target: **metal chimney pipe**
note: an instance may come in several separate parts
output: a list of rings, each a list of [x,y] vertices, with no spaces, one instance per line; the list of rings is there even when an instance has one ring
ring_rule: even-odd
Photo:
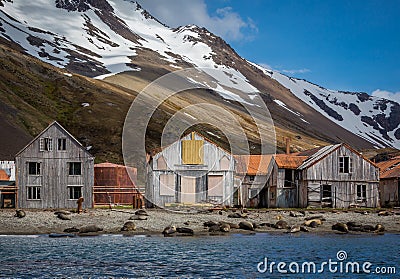
[[[286,154],[289,155],[290,153],[290,138],[286,138]]]

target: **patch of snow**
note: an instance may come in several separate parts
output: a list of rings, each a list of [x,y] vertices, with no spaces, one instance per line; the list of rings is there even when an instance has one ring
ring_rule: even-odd
[[[295,116],[299,116],[302,115],[298,112],[292,111],[294,110],[289,109],[285,103],[279,100],[275,99],[273,101],[280,106],[287,110],[293,114],[297,115]]]
[[[69,73],[63,73],[65,76],[72,77],[73,75]]]
[[[82,107],[88,107],[91,105],[88,103],[82,103],[82,105],[81,103]]]

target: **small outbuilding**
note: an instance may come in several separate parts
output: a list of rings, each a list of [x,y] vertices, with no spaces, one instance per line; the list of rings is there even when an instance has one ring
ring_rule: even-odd
[[[92,193],[94,173],[94,157],[87,151],[85,147],[55,120],[16,155],[16,173],[18,193],[18,208],[75,208],[80,197],[84,198],[84,207],[92,207]]]
[[[376,163],[380,169],[380,186],[379,184],[381,206],[386,207],[400,206],[399,193],[400,195],[400,155],[387,161]]]

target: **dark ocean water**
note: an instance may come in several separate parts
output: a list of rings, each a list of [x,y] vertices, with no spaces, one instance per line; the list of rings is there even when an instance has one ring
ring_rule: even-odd
[[[0,236],[0,278],[400,278],[400,234],[372,235],[342,235],[328,234],[324,235],[306,234],[262,234],[248,235],[234,234],[227,236],[201,237],[175,237],[171,238],[155,237],[124,237],[120,235],[107,235],[95,237],[51,238],[44,236]],[[313,275],[313,270],[309,271],[306,264],[302,273],[302,263],[307,262],[315,262],[317,271],[322,270],[321,265],[324,261],[329,262],[330,258],[332,271],[335,266],[333,262],[337,262],[335,273],[330,272],[328,265],[323,266],[323,273]],[[351,273],[351,265],[346,273],[345,265],[349,262],[357,262],[361,268],[366,261],[372,264],[366,270],[372,273]],[[269,269],[264,273],[259,272],[257,266],[263,272],[266,257],[268,268],[271,262],[285,262],[286,266],[281,268],[289,273],[279,273],[275,263],[271,273]],[[386,275],[374,273],[378,268],[396,267],[396,274]],[[337,253],[341,250],[347,253],[347,258],[339,262]],[[292,274],[289,268],[290,263],[293,271],[299,266],[299,273]],[[342,263],[342,272],[340,272],[340,263]]]

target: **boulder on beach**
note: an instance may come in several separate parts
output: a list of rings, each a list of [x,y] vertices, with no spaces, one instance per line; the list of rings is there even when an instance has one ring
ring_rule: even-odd
[[[63,214],[65,213],[60,213],[56,216],[60,219],[63,220],[71,220],[71,216],[69,215]]]
[[[336,230],[342,232],[348,233],[349,231],[348,226],[346,224],[342,223],[337,223],[332,226],[332,230]]]
[[[56,215],[62,214],[66,215],[70,215],[73,214],[69,211],[63,210],[58,210],[53,213]]]
[[[288,226],[287,222],[283,220],[278,220],[280,221],[277,221],[273,227],[276,229],[287,229],[288,227]]]
[[[121,229],[121,231],[135,231],[136,229],[136,224],[135,226],[134,222],[130,221],[129,221],[125,222],[125,223]]]
[[[20,209],[17,209],[16,212],[15,217],[22,218],[24,218],[26,215],[25,211]]]
[[[249,230],[253,231],[254,229],[254,227],[252,223],[247,221],[243,221],[239,223],[239,227],[240,229]]]
[[[89,233],[103,231],[103,228],[101,228],[95,225],[89,225],[87,226],[82,227],[79,229],[79,233]]]

